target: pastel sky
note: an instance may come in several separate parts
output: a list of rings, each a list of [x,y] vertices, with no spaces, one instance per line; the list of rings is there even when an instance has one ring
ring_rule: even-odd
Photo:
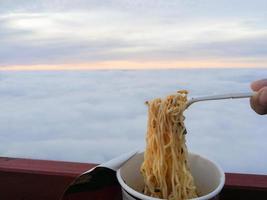
[[[25,1],[15,0],[0,1],[0,70],[40,70],[47,69],[51,70],[64,69],[115,69],[122,68],[126,69],[196,67],[267,67],[267,0],[235,0],[229,1],[223,0],[219,1],[209,0],[179,0],[175,1],[155,0],[110,0],[75,0],[29,0]]]

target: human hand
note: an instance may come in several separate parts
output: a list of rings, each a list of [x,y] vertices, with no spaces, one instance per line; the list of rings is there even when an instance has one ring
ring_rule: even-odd
[[[252,109],[257,113],[261,115],[267,114],[267,79],[263,79],[251,83],[251,88],[252,90],[257,92],[254,96],[250,98],[250,104]]]

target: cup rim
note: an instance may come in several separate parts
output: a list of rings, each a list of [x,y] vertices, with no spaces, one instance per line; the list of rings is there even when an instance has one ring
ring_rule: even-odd
[[[201,200],[210,199],[216,196],[222,189],[225,183],[225,174],[221,167],[214,161],[205,157],[195,153],[189,152],[192,156],[198,156],[205,160],[209,161],[210,162],[215,165],[215,166],[218,170],[220,175],[220,182],[218,186],[211,192],[207,194],[206,195],[191,199],[189,200]],[[139,192],[133,189],[125,183],[121,176],[121,168],[118,170],[117,170],[116,174],[118,181],[123,189],[131,195],[140,199],[159,200],[164,200],[162,199],[156,198],[148,196]],[[138,153],[142,153],[144,152],[140,152]]]

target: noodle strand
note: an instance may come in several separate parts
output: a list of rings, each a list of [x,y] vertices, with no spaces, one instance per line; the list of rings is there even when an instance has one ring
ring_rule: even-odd
[[[158,198],[172,200],[180,200],[189,199],[197,197],[197,192],[192,175],[191,175],[187,162],[188,153],[185,141],[186,130],[184,124],[184,119],[183,112],[186,108],[187,96],[187,91],[183,90],[176,93],[178,94],[168,96],[164,99],[160,99],[158,98],[148,102],[146,102],[148,106],[148,121],[146,141],[147,144],[144,155],[144,161],[141,167],[141,172],[144,178],[145,185],[144,194]]]

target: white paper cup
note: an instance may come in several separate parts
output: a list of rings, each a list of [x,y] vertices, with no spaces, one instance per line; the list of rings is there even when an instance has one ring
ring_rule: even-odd
[[[223,171],[220,166],[213,162],[197,154],[189,153],[189,157],[188,161],[191,173],[194,178],[195,183],[197,190],[200,196],[191,200],[207,200],[215,198],[223,188],[225,180],[225,175]],[[138,153],[124,164],[117,172],[117,178],[122,188],[122,192],[123,200],[139,200],[137,199],[146,200],[158,200],[160,199],[147,196],[142,193],[144,186],[143,176],[142,176],[140,171],[140,167],[143,161],[143,153]]]

